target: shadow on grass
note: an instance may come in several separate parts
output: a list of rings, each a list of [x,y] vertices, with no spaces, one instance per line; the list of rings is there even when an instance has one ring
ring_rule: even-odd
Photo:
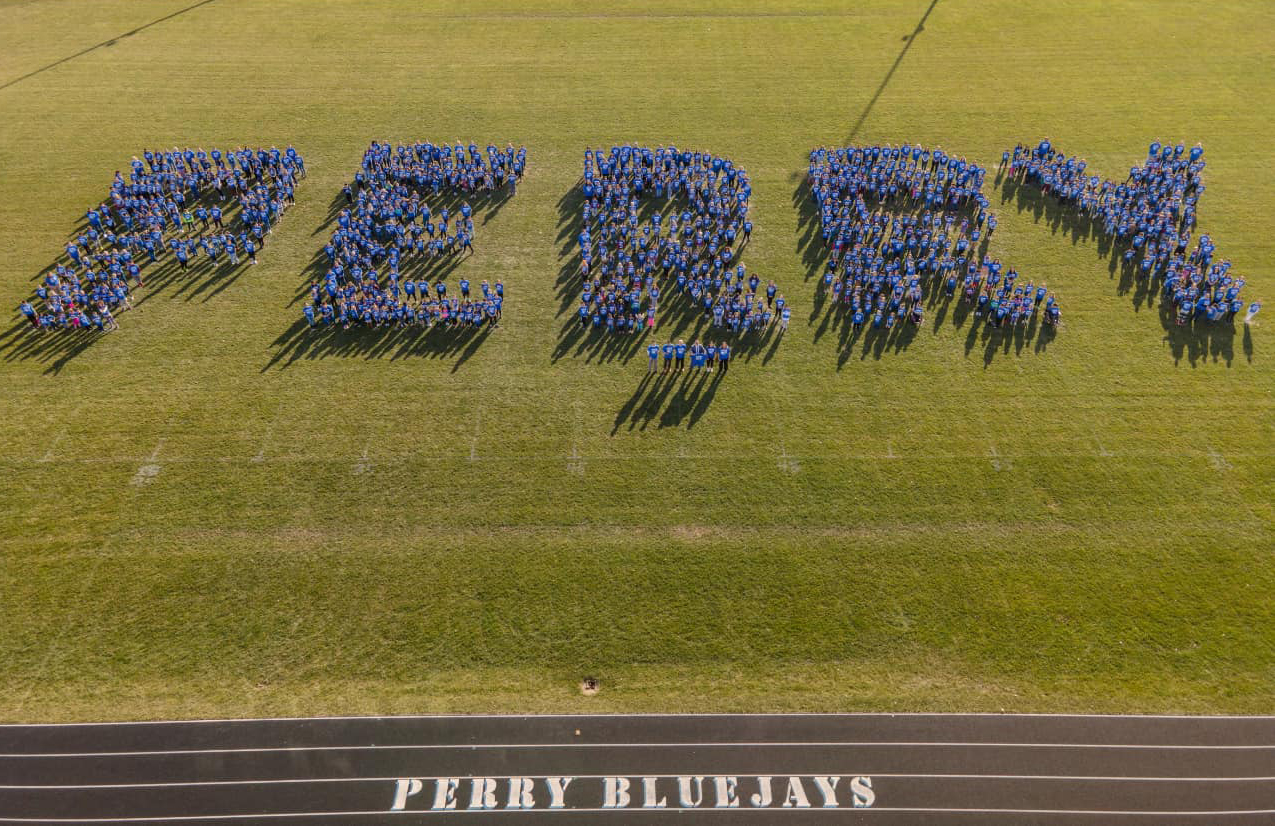
[[[931,2],[910,34],[903,36],[904,45],[873,95],[869,100],[850,133],[847,143],[851,143],[855,140],[875,105],[887,87],[904,58],[918,37],[924,30],[924,24],[940,0],[931,0]]]
[[[453,374],[472,357],[493,332],[492,326],[456,328],[436,326],[429,329],[421,326],[342,329],[338,326],[311,328],[304,319],[299,319],[271,344],[277,350],[260,372],[264,373],[273,368],[285,369],[300,360],[315,360],[331,357],[398,360],[408,358],[451,359]]]
[[[47,364],[45,375],[56,375],[72,360],[90,347],[105,334],[94,330],[56,330],[44,331],[33,328],[27,320],[22,319],[0,334],[0,353],[7,362],[31,360]]]
[[[1073,245],[1094,239],[1097,258],[1107,260],[1110,279],[1114,282],[1117,295],[1129,298],[1135,312],[1154,309],[1164,332],[1163,339],[1177,365],[1185,360],[1193,367],[1204,361],[1222,362],[1229,367],[1233,363],[1235,330],[1234,323],[1201,321],[1179,325],[1173,304],[1164,297],[1162,274],[1145,276],[1134,262],[1123,260],[1129,245],[1105,232],[1100,220],[1082,213],[1035,186],[1008,175],[1002,169],[997,172],[996,183],[1000,185],[1001,205],[1013,205],[1018,212],[1030,215],[1034,222],[1049,229],[1053,235],[1069,239]],[[1251,362],[1254,356],[1251,335],[1246,325],[1243,333],[1245,358]]]
[[[0,90],[8,88],[30,78],[96,50],[115,46],[119,41],[133,36],[160,23],[185,14],[198,8],[212,3],[217,0],[200,0],[200,1],[158,18],[147,23],[81,50],[4,83],[0,85]]]
[[[704,417],[725,375],[719,368],[710,373],[702,369],[697,371],[646,373],[632,395],[617,412],[610,435],[615,435],[623,428],[643,431],[654,424],[657,429],[682,426],[683,422],[689,431]]]

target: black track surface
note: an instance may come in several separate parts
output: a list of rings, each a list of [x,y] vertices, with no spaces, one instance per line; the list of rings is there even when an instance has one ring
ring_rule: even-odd
[[[103,822],[233,824],[398,824],[450,822],[469,824],[772,824],[1275,824],[1275,717],[1247,718],[963,715],[713,715],[698,716],[427,717],[303,719],[0,727],[0,822],[71,823]],[[604,809],[606,776],[628,778],[629,806]],[[472,810],[474,778],[494,778],[494,811]],[[531,810],[509,809],[511,777],[530,777]],[[453,810],[431,810],[440,778],[459,778]],[[717,778],[734,777],[738,808],[717,808]],[[853,809],[852,778],[871,778],[872,806]],[[572,777],[560,810],[550,810],[549,778]],[[837,777],[836,808],[826,808],[814,777]],[[749,805],[761,777],[768,777],[774,804],[765,810]],[[781,806],[792,778],[803,790],[811,808]],[[643,810],[644,777],[655,777],[653,801],[666,800],[665,809]],[[419,788],[398,811],[390,811],[402,777],[404,788]],[[687,779],[695,809],[680,806],[678,776]]]

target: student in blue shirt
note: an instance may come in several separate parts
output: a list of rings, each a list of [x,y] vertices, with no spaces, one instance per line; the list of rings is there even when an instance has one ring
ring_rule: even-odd
[[[21,312],[28,320],[34,329],[38,329],[41,327],[39,318],[32,304],[27,301],[23,301],[19,308]]]
[[[720,374],[724,375],[727,371],[729,366],[731,354],[731,350],[727,342],[722,341],[719,346],[717,352],[717,358],[720,369]]]
[[[684,340],[679,339],[675,346],[676,366],[674,372],[678,373],[682,372],[685,367],[685,359],[687,348]]]
[[[668,373],[673,366],[675,354],[675,345],[671,343],[665,343],[662,349],[664,362],[663,369],[663,373]]]
[[[697,341],[692,344],[690,349],[691,355],[691,369],[696,371],[705,366],[706,352],[704,346]]]
[[[648,374],[653,374],[657,372],[660,348],[658,344],[654,343],[650,343],[647,347],[648,359]]]

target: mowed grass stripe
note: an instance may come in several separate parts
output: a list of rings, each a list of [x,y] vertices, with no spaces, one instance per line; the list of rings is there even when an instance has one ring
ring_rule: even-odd
[[[1211,604],[1230,569],[1254,563],[1252,554],[1201,554],[1193,547],[1202,536],[1155,538],[1135,530],[1121,537],[1094,537],[1086,551],[1067,549],[1077,536],[1024,532],[946,537],[946,553],[920,548],[907,537],[768,539],[767,549],[741,551],[733,541],[711,538],[541,537],[527,544],[514,537],[438,541],[431,551],[385,553],[366,538],[350,538],[325,551],[297,552],[296,537],[189,540],[161,567],[152,554],[106,559],[101,569],[128,574],[126,587],[80,594],[85,568],[73,559],[40,561],[24,566],[56,589],[16,587],[41,616],[14,629],[5,652],[14,683],[38,696],[61,684],[94,676],[98,685],[218,678],[320,682],[329,674],[358,675],[357,680],[412,683],[435,672],[487,668],[601,672],[642,664],[768,671],[779,661],[810,671],[816,663],[895,662],[897,683],[924,679],[932,657],[963,677],[1004,675],[1010,684],[1027,675],[1048,682],[1106,677],[1113,685],[1195,680],[1221,692],[1229,678],[1199,671],[1210,658],[1207,639],[1231,635],[1245,651],[1232,665],[1241,674],[1259,675],[1270,659],[1262,628],[1273,618],[1260,579],[1220,610]],[[682,690],[688,703],[714,708],[731,705],[692,681]],[[250,624],[224,605],[227,599],[277,607],[255,613]],[[614,702],[652,701],[638,684]],[[116,612],[117,621],[106,626],[90,618],[102,610]],[[1037,537],[1055,552],[1047,563],[1038,556]],[[1066,661],[1068,669],[1039,671],[1042,661]],[[802,608],[807,597],[821,601],[817,616]],[[605,578],[609,594],[601,599],[591,582]],[[1127,550],[1128,536],[1144,540],[1141,551]],[[1226,709],[1244,708],[1243,698],[1230,698]],[[326,606],[322,615],[305,612],[313,603]],[[78,606],[68,605],[62,595],[80,595]],[[44,643],[56,635],[51,658]],[[120,599],[133,608],[118,614]]]

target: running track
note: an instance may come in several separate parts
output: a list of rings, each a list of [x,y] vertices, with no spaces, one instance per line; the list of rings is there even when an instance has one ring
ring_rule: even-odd
[[[505,824],[869,824],[1275,824],[1275,718],[968,715],[709,715],[697,716],[400,717],[0,726],[0,823],[188,823],[222,826],[253,824]],[[605,808],[608,776],[627,779],[628,807]],[[440,785],[447,789],[454,777],[453,809],[431,810]],[[553,810],[550,785],[572,777]],[[665,808],[644,810],[646,783]],[[769,788],[769,808],[754,808],[762,784]],[[733,779],[724,799],[738,807],[715,807],[728,776]],[[871,806],[851,791],[870,782]],[[820,790],[837,777],[831,808]],[[689,791],[693,809],[682,806],[680,776]],[[790,798],[791,782],[804,794]],[[390,811],[400,793],[402,810]]]

